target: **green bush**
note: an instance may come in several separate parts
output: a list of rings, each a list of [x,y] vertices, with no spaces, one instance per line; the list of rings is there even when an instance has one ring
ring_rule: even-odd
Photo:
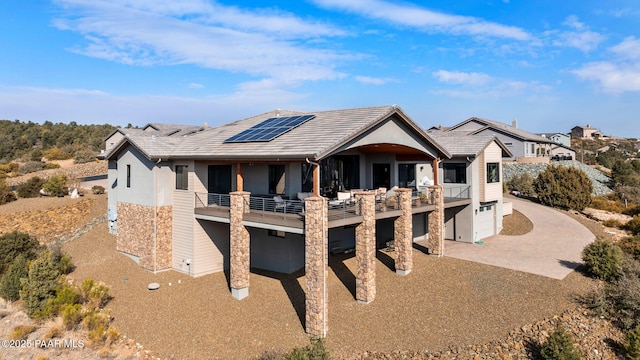
[[[93,195],[94,194],[104,194],[105,192],[105,188],[102,186],[98,185],[94,185],[92,188]]]
[[[62,174],[53,176],[47,180],[43,186],[44,191],[51,196],[63,196],[68,194],[67,179],[66,175]]]
[[[630,360],[640,360],[640,324],[626,334],[625,338],[624,349],[625,347],[626,358]]]
[[[64,327],[68,330],[72,330],[75,329],[82,319],[81,308],[81,304],[67,304],[61,307],[60,311],[62,318]]]
[[[329,360],[329,353],[326,347],[322,338],[314,338],[316,337],[310,339],[310,344],[303,348],[296,348],[292,349],[289,353],[284,356],[284,359],[289,360]]]
[[[608,219],[602,222],[603,226],[613,228],[620,228],[623,224],[619,221],[616,219]]]
[[[28,234],[16,231],[0,236],[0,274],[3,274],[8,268],[13,261],[15,259],[20,255],[24,256],[26,260],[30,260],[36,258],[41,248],[37,240]]]
[[[588,205],[592,208],[617,213],[622,213],[625,209],[623,204],[619,201],[610,200],[604,197],[600,196],[601,197],[594,197],[590,205]]]
[[[74,160],[76,164],[80,164],[85,163],[96,161],[96,153],[88,149],[83,149],[85,150],[80,150],[75,152],[74,156]]]
[[[40,196],[40,191],[44,183],[44,180],[36,176],[17,186],[16,190],[19,197],[24,198],[32,198]]]
[[[595,277],[607,281],[613,280],[620,274],[623,257],[623,251],[616,245],[609,241],[598,239],[585,247],[582,252],[582,259],[586,266],[588,272]]]
[[[59,164],[51,162],[46,162],[44,165],[43,169],[46,170],[62,168],[61,167]]]
[[[627,208],[622,212],[625,214],[634,217],[632,216],[640,215],[640,205],[632,207],[629,208]]]
[[[43,251],[38,258],[30,263],[27,278],[23,278],[21,282],[23,288],[20,292],[20,296],[24,301],[25,308],[28,316],[34,318],[44,318],[51,315],[46,306],[50,300],[56,296],[56,292],[59,287],[58,281],[60,273],[49,251]]]
[[[73,155],[59,148],[55,147],[47,150],[43,152],[44,157],[46,157],[48,161],[55,160],[64,160],[71,159]]]
[[[37,161],[30,161],[24,163],[20,165],[19,170],[20,173],[25,174],[40,171],[44,169],[44,163]]]
[[[541,203],[548,206],[564,209],[571,209],[581,211],[590,204],[593,187],[592,182],[582,170],[572,167],[549,165],[546,170],[543,170],[533,182],[534,189]]]
[[[6,185],[4,180],[0,178],[0,205],[3,205],[10,202],[17,200],[17,198],[13,191]]]
[[[580,356],[574,345],[572,336],[564,330],[562,326],[558,324],[554,332],[551,333],[546,343],[541,346],[541,357],[545,360],[580,360]]]
[[[511,178],[506,184],[509,190],[513,191],[517,191],[524,195],[529,196],[535,195],[535,191],[533,185],[534,179],[526,173],[521,174],[523,175],[516,175]]]
[[[42,161],[43,153],[41,149],[39,148],[37,148],[33,150],[30,155],[30,160],[33,161]]]
[[[13,301],[20,299],[21,279],[27,277],[28,273],[28,263],[25,257],[21,254],[12,262],[7,271],[2,277],[0,281],[0,296],[6,300]]]
[[[629,256],[625,256],[621,270],[621,275],[615,280],[605,286],[605,294],[609,308],[609,316],[616,322],[618,326],[624,330],[628,330],[640,325],[640,264]]]
[[[12,163],[2,164],[0,164],[0,172],[5,173],[12,173],[18,171],[19,167],[19,164],[14,162],[10,162]]]
[[[636,215],[626,224],[622,226],[622,229],[626,230],[630,232],[635,236],[636,235],[640,235],[640,215]]]
[[[109,289],[105,284],[101,283],[96,283],[91,279],[86,279],[81,283],[80,291],[82,302],[86,304],[90,308],[101,308],[110,300]]]
[[[640,261],[640,235],[636,235],[638,236],[630,237],[623,238],[618,241],[617,245],[622,249],[624,253],[628,254],[634,257],[636,261]]]

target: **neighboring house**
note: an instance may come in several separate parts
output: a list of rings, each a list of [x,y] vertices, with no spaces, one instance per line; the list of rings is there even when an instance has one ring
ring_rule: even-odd
[[[516,119],[511,126],[500,122],[476,117],[472,117],[447,129],[448,132],[459,131],[466,131],[473,135],[488,134],[496,137],[508,148],[511,155],[507,160],[528,161],[548,161],[551,154],[551,150],[554,145],[554,141],[518,128]]]
[[[571,147],[571,139],[570,135],[562,133],[542,133],[537,135],[548,139],[558,144],[563,145],[566,147]]]
[[[578,139],[595,139],[600,138],[604,135],[597,128],[593,128],[588,124],[585,126],[576,126],[571,129],[571,137]]]
[[[450,192],[455,192],[460,184],[468,185],[469,196],[471,200],[470,204],[445,209],[445,239],[469,242],[476,242],[490,236],[498,234],[502,229],[503,208],[502,183],[502,159],[512,157],[511,151],[495,136],[488,134],[476,134],[464,131],[435,131],[431,130],[427,133],[451,154],[453,158],[440,161],[439,167],[440,181],[444,188],[445,197],[450,196]]]
[[[207,126],[206,124],[202,126],[196,126],[171,124],[150,123],[141,128],[118,128],[108,135],[105,139],[105,152],[110,150],[112,148],[125,136],[130,135],[168,136],[180,136],[189,135],[204,130]]]

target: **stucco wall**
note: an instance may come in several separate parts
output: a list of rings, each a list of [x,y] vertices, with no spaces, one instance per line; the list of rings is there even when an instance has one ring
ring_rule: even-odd
[[[266,229],[249,228],[251,239],[251,267],[288,274],[292,273],[304,267],[305,263],[305,259],[304,236],[297,234],[285,233],[285,237],[269,236]]]

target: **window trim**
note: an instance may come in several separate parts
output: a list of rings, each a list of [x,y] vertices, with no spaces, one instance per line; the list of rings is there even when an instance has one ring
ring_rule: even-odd
[[[458,162],[454,163],[455,162],[444,162],[443,165],[443,183],[450,184],[467,184],[467,164]],[[446,174],[447,167],[455,171],[455,181],[448,181]],[[458,175],[462,175],[461,179]]]
[[[178,190],[189,190],[188,177],[188,165],[182,164],[176,164],[174,169],[175,173],[175,189]]]

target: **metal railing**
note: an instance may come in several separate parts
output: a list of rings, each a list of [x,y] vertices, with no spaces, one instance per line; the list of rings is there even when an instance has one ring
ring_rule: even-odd
[[[360,216],[362,213],[362,199],[349,198],[351,199],[338,201],[336,200],[330,200],[328,204],[329,211],[328,214],[328,219],[329,221],[346,219],[350,217]]]
[[[264,217],[271,213],[275,215],[281,215],[285,219],[292,216],[299,216],[304,210],[304,202],[299,200],[287,200],[289,199],[276,200],[272,197],[254,197],[250,196],[248,205],[251,210],[261,211],[259,214]]]
[[[195,207],[211,207],[215,206],[230,207],[230,195],[226,194],[206,193],[195,193]]]

